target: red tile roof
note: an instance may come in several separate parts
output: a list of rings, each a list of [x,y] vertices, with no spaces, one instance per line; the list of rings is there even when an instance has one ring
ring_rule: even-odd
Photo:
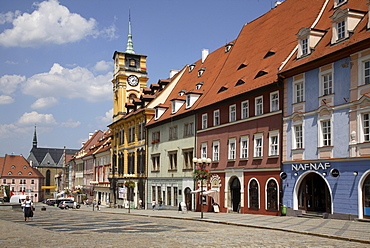
[[[264,15],[249,23],[244,26],[229,52],[225,53],[225,47],[223,46],[208,55],[203,64],[200,59],[194,63],[195,67],[190,73],[188,69],[183,75],[163,105],[170,106],[171,99],[177,99],[180,91],[203,93],[191,108],[185,109],[185,103],[177,113],[173,114],[168,110],[157,120],[152,119],[149,124],[161,121],[177,115],[189,112],[195,109],[199,109],[273,83],[277,81],[278,77],[278,69],[297,44],[297,39],[296,34],[300,28],[310,26],[314,21],[325,1],[321,0],[300,1],[294,0],[286,0],[276,8],[272,9]],[[206,68],[201,77],[198,77],[198,70],[202,68]],[[202,82],[203,84],[200,89],[196,90],[196,84]],[[243,80],[246,83],[236,86],[239,80]]]
[[[5,155],[5,157],[1,157],[0,159],[0,163],[2,167],[1,176],[1,178],[5,178],[3,177],[10,178],[8,177],[15,178],[43,178],[44,176],[35,168],[31,167],[27,160],[21,155]]]

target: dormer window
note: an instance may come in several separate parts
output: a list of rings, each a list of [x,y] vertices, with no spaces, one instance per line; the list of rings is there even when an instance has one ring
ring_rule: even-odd
[[[206,69],[204,68],[202,68],[198,70],[198,77],[201,77],[204,72]]]
[[[202,82],[200,82],[196,84],[196,89],[199,90],[201,88],[204,83]]]
[[[354,30],[360,21],[366,13],[366,12],[349,9],[337,9],[333,15],[331,16],[332,22],[332,38],[331,43],[334,44],[343,40],[349,38],[350,34],[353,33]]]
[[[176,100],[172,100],[172,114],[176,113],[182,106],[184,103],[184,101],[183,100],[175,99]]]
[[[311,54],[315,47],[318,43],[325,33],[325,31],[320,30],[316,29],[306,28],[301,28],[297,34],[298,40],[298,58]]]
[[[196,65],[195,64],[191,64],[190,66],[189,64],[189,72],[192,72]]]
[[[334,0],[334,8],[336,8],[348,2],[346,1],[348,0]]]
[[[183,96],[185,94],[186,90],[181,90],[178,94],[179,96]]]
[[[167,109],[167,107],[155,107],[155,120],[159,119]]]
[[[193,104],[197,101],[200,96],[199,94],[187,93],[186,98],[186,108],[188,108],[192,107]]]
[[[226,45],[225,48],[225,53],[228,53],[231,49],[234,44],[235,43],[230,43]]]

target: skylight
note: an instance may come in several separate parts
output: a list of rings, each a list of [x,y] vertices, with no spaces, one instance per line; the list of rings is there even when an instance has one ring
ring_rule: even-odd
[[[275,55],[275,52],[271,51],[267,52],[268,53],[264,56],[264,60],[265,59],[274,55]]]
[[[268,74],[268,73],[262,70],[258,72],[254,79],[258,78],[264,75]]]
[[[237,86],[245,84],[246,83],[242,80],[238,80],[238,81],[235,86]]]
[[[224,87],[221,87],[219,91],[216,93],[220,93],[225,91],[229,88],[227,88],[223,86]]]
[[[241,64],[238,68],[238,70],[239,70],[243,68],[247,67],[247,64],[243,64],[245,63]]]

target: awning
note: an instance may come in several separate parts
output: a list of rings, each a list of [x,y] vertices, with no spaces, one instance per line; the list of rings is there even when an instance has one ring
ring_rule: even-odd
[[[215,203],[219,204],[219,191],[215,190],[211,190],[207,191],[203,191],[203,195],[208,195],[213,198],[214,202]],[[198,190],[191,191],[191,195],[192,194],[200,193],[201,191],[201,189],[196,189]]]

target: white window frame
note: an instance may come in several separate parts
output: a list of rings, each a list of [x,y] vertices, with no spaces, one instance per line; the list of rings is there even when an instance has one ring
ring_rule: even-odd
[[[236,121],[236,105],[234,104],[232,105],[230,105],[229,108],[229,122],[233,122]]]
[[[220,142],[218,141],[213,141],[212,148],[212,161],[219,161],[220,149]]]
[[[318,129],[319,127],[319,147],[323,147],[332,146],[333,144],[333,124],[331,119],[320,119]],[[330,125],[327,125],[328,124]],[[330,137],[327,137],[328,136]]]
[[[366,56],[365,56],[358,59],[358,81],[359,85],[365,85],[370,84],[370,55]],[[368,68],[366,68],[366,64],[368,64]]]
[[[213,126],[217,126],[220,125],[220,110],[214,110],[213,115]]]
[[[279,139],[279,130],[269,131],[269,156],[279,156],[279,146],[280,148]]]
[[[276,92],[271,92],[270,95],[270,112],[278,111],[279,109],[279,91],[274,91]],[[277,96],[277,98],[273,98],[276,96]]]
[[[160,154],[153,154],[151,155],[152,167],[152,171],[159,171],[160,169]]]
[[[247,100],[242,102],[241,103],[241,119],[245,119],[249,117],[249,101]]]
[[[293,139],[292,144],[292,148],[295,149],[301,149],[305,148],[303,147],[304,141],[303,143],[304,138],[303,131],[303,124],[301,123],[299,124],[297,124],[293,125],[292,136]],[[298,134],[297,131],[299,131],[300,136],[296,135]],[[300,130],[297,130],[297,127],[300,127]]]
[[[360,143],[369,142],[370,142],[370,111],[369,109],[365,109],[365,110],[359,112],[358,115],[357,120],[358,118],[358,140]],[[367,119],[364,118],[365,115],[369,118]]]
[[[234,138],[232,138],[228,140],[228,160],[235,160],[236,158],[236,139]]]
[[[262,115],[263,113],[263,96],[258,96],[260,97],[256,97],[255,100],[255,113],[256,117],[258,115]]]
[[[334,93],[334,75],[332,67],[331,69],[330,69],[320,72],[320,79],[319,77],[320,83],[320,95],[322,96],[329,95]],[[326,80],[329,75],[331,77],[330,81]],[[326,85],[326,84],[330,84],[331,85]]]
[[[294,81],[293,84],[293,97],[294,101],[292,102],[297,103],[304,102],[305,100],[305,96],[304,98],[305,92],[305,80],[303,79],[299,79],[301,80]],[[298,87],[299,85],[299,89]]]
[[[246,136],[241,136],[240,141],[240,158],[243,159],[248,159],[248,155],[249,141],[249,137],[248,135]]]
[[[169,161],[168,170],[171,171],[177,170],[178,165],[177,164],[178,156],[177,151],[169,151],[168,154]]]
[[[261,190],[260,184],[257,178],[254,177],[252,178],[248,181],[248,208],[251,208],[250,201],[251,196],[250,195],[250,185],[252,180],[255,180],[257,182],[258,188],[258,208],[256,209],[260,209],[261,207],[261,196],[260,192]]]
[[[263,133],[256,133],[258,134],[254,134],[254,156],[255,158],[259,158],[263,157]]]
[[[201,158],[207,158],[207,143],[205,142],[206,143],[202,143],[201,146]]]
[[[207,112],[206,114],[202,114],[202,129],[206,129],[208,126],[208,124],[207,115],[208,117]]]

